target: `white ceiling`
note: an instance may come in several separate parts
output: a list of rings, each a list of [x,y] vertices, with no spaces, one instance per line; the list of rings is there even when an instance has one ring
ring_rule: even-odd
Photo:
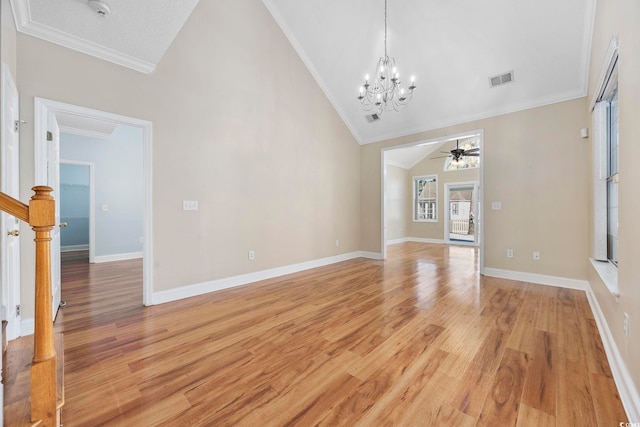
[[[107,17],[101,17],[89,7],[87,0],[11,0],[18,30],[24,33],[40,38],[146,73],[151,72],[159,62],[199,0],[104,0],[110,6],[111,14]]]
[[[388,0],[388,25],[389,55],[395,57],[401,77],[416,76],[417,88],[413,99],[402,112],[384,112],[380,121],[368,123],[356,98],[365,74],[373,74],[377,60],[383,53],[383,0],[262,0],[357,140],[362,144],[575,98],[586,95],[588,59],[596,0],[448,0]],[[19,31],[38,37],[144,72],[152,72],[199,0],[106,0],[112,10],[108,18],[99,17],[89,7],[86,0],[11,0]],[[488,77],[513,70],[515,82],[491,89]]]
[[[534,1],[512,0],[388,0],[388,35],[389,55],[395,58],[401,77],[416,76],[417,89],[410,104],[400,112],[384,112],[380,121],[369,124],[356,98],[365,74],[373,75],[378,58],[383,55],[384,0],[263,0],[326,94],[361,144],[570,99],[586,95],[588,59],[596,0],[542,0]],[[514,83],[490,89],[488,77],[511,70],[514,74]]]

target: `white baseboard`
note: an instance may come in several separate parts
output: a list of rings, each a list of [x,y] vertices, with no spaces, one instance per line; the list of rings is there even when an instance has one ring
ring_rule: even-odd
[[[383,260],[383,257],[381,253],[370,252],[366,251],[360,251],[359,253],[359,257],[371,259],[376,260]]]
[[[640,423],[640,397],[625,363],[619,351],[605,317],[600,307],[597,299],[591,287],[588,286],[586,293],[592,311],[603,343],[609,364],[611,368],[613,377],[618,389],[619,394],[630,423]]]
[[[502,278],[512,280],[559,287],[585,291],[589,288],[589,282],[585,280],[574,279],[561,277],[509,270],[486,267],[484,269],[484,275],[492,277]]]
[[[82,251],[89,250],[89,245],[87,244],[85,245],[77,245],[61,246],[60,251],[63,252],[67,252]]]
[[[119,261],[134,259],[143,258],[143,252],[135,252],[131,253],[126,253],[109,255],[99,256],[95,256],[93,262],[96,263],[101,263]]]
[[[224,289],[230,288],[285,275],[361,257],[369,258],[366,252],[353,252],[326,258],[270,269],[260,271],[201,283],[182,287],[164,291],[154,292],[152,296],[152,304],[160,304],[200,295]]]
[[[410,240],[410,238],[400,238],[398,239],[391,239],[386,241],[387,245],[391,245],[403,243],[411,241]]]
[[[448,243],[443,239],[422,238],[411,237],[406,239],[408,240],[406,241],[413,242],[422,243],[443,244]]]

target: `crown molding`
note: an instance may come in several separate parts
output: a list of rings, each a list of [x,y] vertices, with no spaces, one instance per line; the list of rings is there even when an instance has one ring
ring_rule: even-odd
[[[14,16],[17,31],[85,54],[147,74],[155,70],[156,64],[151,63],[129,55],[124,54],[97,44],[38,23],[32,20],[29,3],[29,0],[10,0]]]

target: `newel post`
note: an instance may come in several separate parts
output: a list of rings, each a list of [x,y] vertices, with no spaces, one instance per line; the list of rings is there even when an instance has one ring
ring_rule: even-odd
[[[42,426],[56,426],[56,355],[53,337],[50,244],[51,238],[50,234],[55,224],[55,203],[51,193],[53,189],[46,186],[38,186],[33,188],[35,193],[29,203],[29,223],[35,233],[36,258],[35,267],[35,310],[34,341],[34,355],[31,368],[31,419],[33,423],[42,420]]]

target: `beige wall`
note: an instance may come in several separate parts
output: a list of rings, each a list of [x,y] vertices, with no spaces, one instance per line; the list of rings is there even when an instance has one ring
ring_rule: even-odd
[[[154,291],[159,291],[360,250],[359,146],[260,0],[201,1],[154,72],[146,75],[21,34],[17,41],[18,61],[17,83],[21,96],[21,116],[33,124],[33,100],[35,96],[153,121],[153,261]],[[21,177],[22,199],[28,199],[34,178],[32,126],[21,135]],[[25,236],[22,244],[24,318],[32,316],[33,286],[33,246]],[[199,212],[182,212],[182,199],[199,200]],[[255,250],[256,261],[248,262],[247,251]]]
[[[467,123],[363,146],[361,152],[361,181],[369,184],[361,189],[362,229],[363,250],[380,253],[380,186],[380,157],[382,148],[481,129],[485,130],[483,164],[484,182],[485,266],[495,268],[578,279],[587,279],[587,217],[584,213],[588,198],[587,173],[588,145],[580,136],[580,129],[586,126],[585,98]],[[502,201],[502,211],[493,211],[486,208],[494,201]],[[541,261],[532,261],[532,251],[541,251]],[[505,257],[507,247],[515,250],[515,257],[511,259]]]
[[[404,168],[386,164],[386,188],[385,197],[386,209],[385,213],[387,237],[388,240],[402,239],[410,236],[408,231],[412,213],[411,208],[411,204],[406,202],[412,198],[412,191],[410,182],[411,178],[408,170]]]
[[[9,67],[11,73],[15,80],[16,68],[16,35],[17,37],[16,29],[9,0],[0,0],[0,18],[1,22],[0,29],[0,59],[2,63],[6,63]]]
[[[439,151],[449,151],[456,148],[456,141],[451,141],[438,148],[437,153],[428,156],[412,168],[410,170],[411,180],[413,176],[433,175],[437,175],[438,179],[437,222],[414,222],[412,216],[409,218],[410,222],[410,236],[416,238],[436,239],[441,240],[445,238],[444,234],[445,204],[444,206],[445,192],[445,184],[457,182],[466,182],[479,181],[479,169],[474,169],[444,172],[445,158],[432,159],[441,155]],[[412,188],[410,188],[410,193],[408,202],[410,209],[413,207],[413,199]],[[409,214],[412,215],[411,209]]]
[[[625,362],[637,390],[640,389],[640,320],[640,271],[636,264],[640,258],[640,233],[638,217],[640,210],[640,200],[637,196],[640,179],[640,169],[636,163],[640,155],[640,59],[640,3],[634,0],[598,0],[597,11],[592,45],[590,69],[589,100],[597,88],[596,84],[611,37],[619,36],[619,65],[618,69],[619,95],[619,256],[618,284],[620,295],[619,301],[613,298],[594,270],[590,267],[589,279],[621,355]],[[630,314],[631,325],[629,338],[624,335],[623,326],[623,316],[625,312]],[[586,116],[590,119],[590,113],[585,105]]]

